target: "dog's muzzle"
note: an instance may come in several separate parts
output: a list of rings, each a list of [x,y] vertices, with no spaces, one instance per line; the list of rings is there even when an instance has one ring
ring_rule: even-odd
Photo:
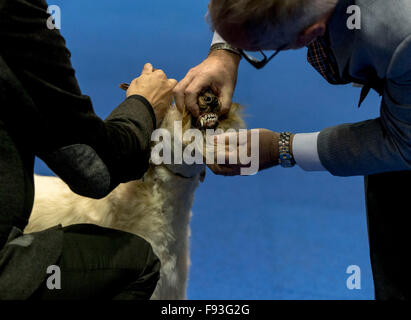
[[[218,114],[221,109],[221,105],[218,98],[211,90],[207,90],[201,94],[198,99],[198,103],[200,111],[200,115],[195,121],[196,127],[203,130],[208,129],[214,129],[218,126],[219,122],[219,116]]]

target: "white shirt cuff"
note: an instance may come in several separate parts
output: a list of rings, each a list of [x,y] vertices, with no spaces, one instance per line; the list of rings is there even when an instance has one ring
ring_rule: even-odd
[[[320,132],[316,132],[314,133],[308,133],[296,134],[294,137],[292,146],[293,150],[293,155],[296,162],[303,170],[308,171],[327,171],[323,166],[320,160],[318,152],[317,145],[318,136]]]
[[[213,45],[217,43],[226,43],[226,41],[216,32],[214,32],[213,40],[212,41],[211,45]]]

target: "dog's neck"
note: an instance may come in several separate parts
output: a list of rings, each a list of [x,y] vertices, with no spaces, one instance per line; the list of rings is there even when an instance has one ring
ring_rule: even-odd
[[[205,175],[205,165],[201,164],[195,164],[191,165],[183,164],[165,164],[164,167],[168,169],[171,173],[180,177],[189,179],[193,178],[198,175],[201,177]]]

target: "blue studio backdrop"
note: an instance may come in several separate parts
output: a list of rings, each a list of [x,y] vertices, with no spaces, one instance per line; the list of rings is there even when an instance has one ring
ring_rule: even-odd
[[[297,167],[290,169],[274,168],[250,177],[218,177],[208,171],[206,179],[197,191],[193,211],[191,249],[192,262],[188,292],[188,299],[373,299],[373,286],[369,258],[363,183],[363,177],[339,178],[326,172],[308,173]],[[181,80],[189,69],[200,63],[207,55],[212,33],[204,18],[207,10],[208,0],[147,1],[131,0],[114,1],[110,0],[49,0],[49,5],[57,5],[62,9],[61,31],[72,54],[72,61],[83,93],[91,97],[97,114],[104,119],[126,96],[117,86],[122,82],[128,82],[139,75],[144,64],[149,61],[157,68],[163,69],[169,77]],[[246,106],[248,128],[268,128],[276,131],[313,132],[329,126],[378,117],[379,97],[375,94],[370,95],[359,110],[357,106],[360,90],[351,86],[332,86],[327,84],[306,61],[306,50],[281,52],[264,70],[258,71],[242,61],[234,100]],[[361,269],[361,289],[350,290],[347,286],[347,268],[353,264]],[[37,161],[35,171],[39,174],[53,174],[42,162]]]

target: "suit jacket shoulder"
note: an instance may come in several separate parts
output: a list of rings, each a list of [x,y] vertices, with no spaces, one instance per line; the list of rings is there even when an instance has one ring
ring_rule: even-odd
[[[399,46],[405,39],[411,35],[411,1],[405,0],[341,0],[338,5],[329,26],[331,45],[337,59],[341,75],[348,75],[356,79],[366,81],[370,69],[374,70],[373,74],[377,76],[381,79],[385,79],[394,54]],[[347,26],[347,21],[350,15],[347,11],[348,7],[355,5],[360,9],[361,25],[360,29],[356,29],[350,30]]]

